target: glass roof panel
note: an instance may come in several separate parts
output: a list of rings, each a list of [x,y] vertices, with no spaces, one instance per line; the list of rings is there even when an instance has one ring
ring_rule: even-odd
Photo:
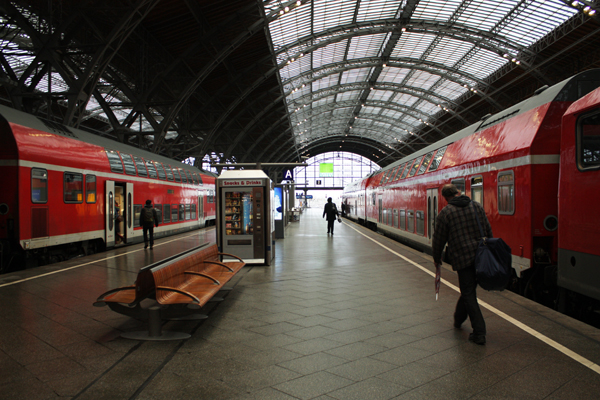
[[[312,54],[313,68],[318,68],[322,66],[334,63],[338,63],[344,61],[345,57],[346,50],[347,44],[347,40],[339,42],[330,44],[325,47],[315,50]]]
[[[380,55],[380,50],[385,39],[387,35],[385,34],[380,34],[376,35],[372,35],[360,36],[354,38],[350,41],[350,45],[348,51],[347,59],[356,59],[361,58],[376,57]]]
[[[405,78],[412,70],[407,69],[397,68],[385,67],[382,71],[379,77],[379,82],[383,82],[402,83]]]
[[[421,19],[437,21],[448,21],[454,13],[463,2],[463,0],[425,0],[418,2],[418,4],[413,15],[413,19]]]
[[[396,46],[391,54],[391,58],[408,58],[419,59],[430,45],[435,40],[436,36],[427,34],[404,32],[401,36]]]
[[[367,82],[368,78],[371,73],[371,68],[360,68],[354,69],[348,71],[344,71],[341,78],[340,83],[343,84],[362,82]]]
[[[314,9],[314,31],[319,32],[342,25],[348,24],[352,22],[356,6],[356,1],[340,0],[329,0],[325,1],[313,1]]]
[[[371,0],[369,1],[365,1],[359,2],[359,7],[356,20],[360,22],[374,20],[395,18],[398,12],[399,6],[402,6],[404,2],[385,0]]]
[[[282,47],[292,45],[302,38],[312,38],[277,56],[278,62],[283,63],[310,46],[315,46],[312,52],[284,67],[280,72],[281,80],[290,90],[314,79],[311,89],[314,97],[313,107],[342,108],[332,114],[312,115],[302,112],[308,119],[323,121],[320,126],[313,126],[313,135],[342,133],[347,127],[353,110],[359,108],[361,117],[365,116],[368,120],[354,123],[369,125],[359,133],[370,138],[390,137],[384,132],[393,132],[397,135],[406,135],[411,131],[416,132],[430,118],[443,111],[437,104],[444,106],[485,82],[486,78],[511,62],[502,55],[507,52],[513,57],[532,57],[526,49],[574,15],[575,11],[559,0],[532,1],[512,0],[497,1],[479,0],[422,0],[417,2],[405,30],[398,36],[387,25],[377,21],[394,19],[400,16],[409,2],[394,0],[311,0],[269,24],[276,54]],[[284,4],[277,0],[265,2],[266,13],[278,11]],[[290,93],[287,101],[303,96],[302,101],[308,102],[308,88]],[[311,69],[318,70],[288,84],[290,80]],[[360,99],[368,91],[366,104],[361,106]],[[353,25],[374,20],[371,25]],[[349,26],[347,31],[340,30],[341,26]],[[382,121],[371,121],[378,116]],[[368,90],[367,81],[373,87]]]

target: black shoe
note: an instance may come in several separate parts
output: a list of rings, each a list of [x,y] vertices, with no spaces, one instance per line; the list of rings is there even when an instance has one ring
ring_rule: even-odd
[[[148,248],[148,244],[147,243],[144,247],[144,249],[147,249]]]
[[[486,343],[486,339],[485,335],[477,335],[473,333],[472,332],[469,336],[468,340],[478,345],[485,345]]]
[[[454,328],[459,329],[461,328],[462,322],[459,322],[455,319],[453,324]]]

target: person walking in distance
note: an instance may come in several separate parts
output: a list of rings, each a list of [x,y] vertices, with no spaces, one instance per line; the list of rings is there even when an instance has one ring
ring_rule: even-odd
[[[336,204],[332,202],[332,198],[329,197],[326,204],[324,208],[323,217],[326,217],[327,223],[327,233],[333,235],[334,231],[334,224],[337,219],[339,215]]]
[[[479,345],[484,345],[486,341],[486,325],[477,300],[476,289],[477,283],[474,263],[477,249],[481,236],[475,213],[477,212],[482,223],[485,234],[489,238],[493,237],[491,227],[482,205],[461,194],[455,185],[449,184],[443,186],[441,194],[449,204],[440,211],[436,220],[432,244],[434,264],[441,265],[444,246],[448,243],[447,251],[453,271],[457,271],[461,293],[457,303],[454,315],[454,328],[460,328],[463,322],[469,317],[473,331],[469,336],[469,340]]]
[[[153,235],[154,227],[158,227],[158,220],[156,211],[152,205],[151,200],[147,200],[144,208],[142,208],[140,215],[140,224],[143,228],[143,236],[145,244],[145,250],[149,244],[152,250],[154,241]]]

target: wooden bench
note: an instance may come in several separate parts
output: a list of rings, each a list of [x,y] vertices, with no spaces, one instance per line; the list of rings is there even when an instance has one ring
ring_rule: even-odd
[[[108,305],[112,310],[122,314],[138,318],[148,318],[150,327],[147,337],[138,333],[129,333],[121,335],[128,338],[158,340],[180,339],[183,337],[171,337],[160,332],[161,320],[189,316],[193,314],[192,310],[201,308],[214,297],[217,292],[224,290],[224,286],[245,264],[240,258],[234,255],[225,253],[219,253],[216,244],[201,246],[179,254],[170,258],[143,268],[139,272],[134,285],[112,289],[99,296],[94,305],[99,306]],[[221,256],[227,256],[238,260],[233,262],[221,262]],[[144,300],[153,300],[149,307],[141,305]]]

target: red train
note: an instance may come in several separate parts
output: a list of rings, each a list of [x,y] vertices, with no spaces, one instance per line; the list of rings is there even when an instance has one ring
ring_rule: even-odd
[[[557,287],[561,293],[578,293],[600,301],[600,215],[594,205],[600,194],[600,88],[600,68],[581,73],[553,86],[538,90],[532,97],[497,114],[492,115],[369,176],[345,187],[343,197],[348,216],[424,251],[430,252],[436,214],[447,204],[439,192],[444,184],[453,183],[464,193],[484,206],[495,236],[503,238],[512,249],[514,274],[513,288],[532,298],[552,294],[551,302],[557,302]]]
[[[171,159],[83,131],[32,116],[0,105],[0,175],[3,179],[0,194],[0,248],[1,272],[58,261],[79,254],[89,254],[117,245],[118,232],[128,244],[143,241],[139,218],[140,211],[147,199],[151,199],[162,223],[155,230],[155,238],[215,224],[215,175]]]

